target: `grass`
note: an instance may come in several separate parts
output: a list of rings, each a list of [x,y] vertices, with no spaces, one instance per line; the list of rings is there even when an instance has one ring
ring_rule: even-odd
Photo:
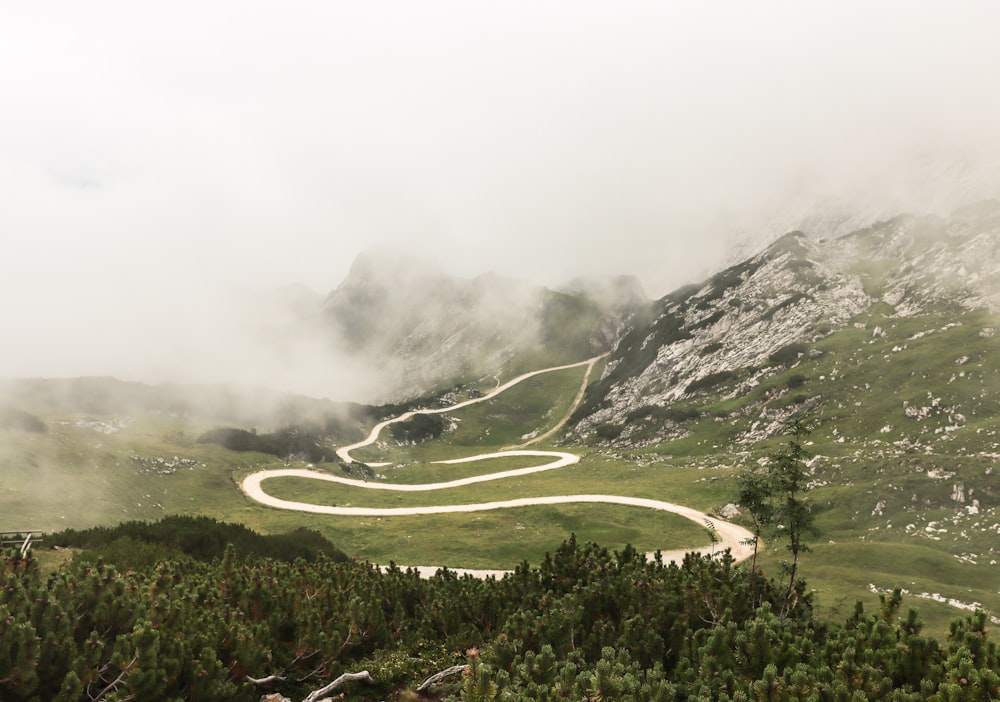
[[[935,594],[967,604],[977,603],[996,612],[1000,604],[1000,598],[995,589],[1000,566],[974,566],[962,563],[949,554],[919,544],[883,543],[855,543],[819,543],[801,561],[809,586],[815,593],[821,614],[833,617],[844,617],[853,610],[854,602],[860,600],[869,610],[878,605],[878,594],[869,590],[872,585],[881,593],[900,586],[904,591],[904,608],[918,609],[929,630],[940,635],[947,630],[950,621],[961,614],[963,610],[918,595]],[[768,574],[780,574],[779,563],[786,556],[778,550],[770,550],[760,561]]]
[[[427,463],[412,462],[378,469],[380,475],[384,476],[384,482],[399,484],[417,484],[441,482],[534,466],[549,460],[537,457],[513,455],[509,457],[488,459],[455,464]]]
[[[909,317],[888,317],[893,311],[878,303],[848,326],[808,346],[807,352],[790,366],[746,370],[760,375],[759,384],[740,396],[726,396],[729,387],[710,388],[673,406],[701,412],[700,419],[683,422],[679,438],[620,451],[631,459],[671,470],[681,466],[709,470],[722,490],[709,484],[693,485],[678,474],[669,484],[694,505],[731,501],[734,491],[725,467],[750,468],[784,442],[781,436],[744,441],[754,424],[766,426],[775,412],[789,412],[804,403],[815,404],[816,429],[808,439],[808,449],[817,456],[813,471],[814,487],[807,495],[817,511],[818,544],[802,563],[803,574],[819,596],[823,611],[831,613],[844,602],[848,614],[856,599],[871,605],[879,601],[868,584],[889,590],[894,586],[978,603],[1000,616],[996,563],[1000,561],[1000,487],[994,474],[1000,423],[1000,340],[989,331],[1000,326],[997,316],[981,311]],[[960,609],[912,596],[906,601],[920,610],[934,634],[946,632],[948,620],[962,614]],[[632,437],[656,436],[661,430],[654,418],[638,418]],[[779,543],[761,556],[774,575],[784,554]],[[642,484],[662,486],[644,475]]]
[[[457,423],[456,429],[443,437],[447,445],[457,447],[508,446],[520,445],[535,435],[539,435],[551,428],[566,414],[577,392],[583,376],[584,368],[574,368],[537,376],[519,384],[491,400],[470,406],[448,416]]]
[[[235,453],[193,440],[208,426],[186,420],[145,414],[117,433],[102,435],[76,417],[46,417],[50,428],[46,434],[9,433],[3,458],[4,520],[11,528],[30,522],[33,529],[79,528],[137,518],[154,519],[169,513],[205,514],[240,523],[265,532],[284,531],[304,524],[318,529],[358,558],[473,567],[508,567],[523,560],[535,561],[574,532],[580,540],[594,540],[613,549],[630,544],[647,551],[708,545],[704,527],[674,515],[621,506],[596,504],[522,508],[485,513],[391,518],[383,521],[308,515],[269,509],[247,499],[235,489],[240,477],[253,471],[283,464],[263,454]],[[594,453],[576,465],[536,475],[443,492],[406,494],[378,492],[291,479],[269,481],[268,490],[277,496],[311,501],[367,504],[450,504],[511,497],[587,492],[638,495],[709,507],[702,472],[685,470],[671,472]],[[522,441],[524,435],[549,429],[566,413],[583,377],[583,367],[537,376],[489,402],[454,413],[457,427],[441,441],[415,447],[407,465],[384,471],[391,482],[430,482],[537,464],[538,458],[518,457],[452,465],[433,465],[423,461],[463,456]],[[169,470],[157,460],[171,461],[176,457],[194,463]],[[690,490],[672,491],[669,485],[677,480],[693,483]]]
[[[49,417],[47,433],[35,434],[5,430],[0,433],[0,511],[5,529],[34,528],[53,530],[111,524],[130,519],[153,518],[172,513],[213,514],[224,504],[240,500],[233,493],[232,471],[238,468],[263,465],[271,459],[260,455],[236,454],[215,446],[197,444],[190,437],[198,431],[177,431],[178,422],[154,417],[139,418],[120,433],[106,435],[80,424],[80,418],[64,417],[54,421]],[[175,457],[185,459],[188,463],[170,466]]]
[[[402,507],[462,504],[519,498],[572,494],[609,494],[656,499],[685,505],[709,512],[730,500],[730,469],[664,464],[643,464],[597,453],[586,454],[577,464],[538,473],[443,490],[412,492],[374,490],[294,477],[268,479],[266,492],[282,499],[320,504],[380,507]],[[538,464],[538,457],[484,460],[498,470],[509,470],[516,466]],[[433,467],[444,480],[464,477],[475,463]],[[407,466],[401,470],[418,470],[424,466]],[[398,482],[419,482],[407,479]]]
[[[452,426],[439,441],[426,442],[412,446],[402,446],[392,442],[387,431],[383,432],[376,444],[351,452],[354,459],[366,462],[398,462],[443,460],[522,444],[534,436],[541,435],[558,423],[567,412],[577,392],[584,373],[582,367],[538,375],[514,386],[497,397],[443,415]],[[474,449],[459,454],[456,450]]]
[[[377,563],[420,564],[454,567],[508,569],[523,561],[535,564],[573,533],[581,541],[595,541],[608,548],[619,549],[630,543],[639,550],[648,551],[708,546],[705,528],[676,515],[609,505],[588,504],[526,507],[476,513],[387,517],[322,517],[311,521],[311,525],[336,543],[350,545],[349,553],[361,559]]]
[[[847,616],[858,599],[871,608],[879,601],[868,585],[887,590],[895,586],[981,604],[1000,615],[997,575],[1000,492],[993,469],[1000,426],[1000,359],[997,339],[981,332],[1000,325],[987,313],[892,319],[877,308],[852,325],[817,342],[795,364],[775,368],[744,396],[723,398],[726,387],[710,388],[684,403],[702,414],[683,424],[686,436],[630,450],[560,445],[560,438],[530,448],[568,450],[583,456],[578,464],[537,474],[444,491],[396,494],[292,479],[271,480],[265,485],[275,496],[317,503],[392,506],[472,503],[520,497],[587,493],[647,497],[682,504],[710,513],[734,500],[734,472],[755,463],[782,443],[781,436],[745,444],[740,441],[764,410],[789,409],[796,393],[818,399],[818,427],[809,438],[817,486],[808,493],[820,532],[800,565],[824,615]],[[371,561],[506,569],[523,560],[535,562],[572,533],[614,549],[630,543],[641,550],[707,545],[704,527],[673,515],[612,505],[566,505],[459,514],[374,519],[309,515],[266,508],[246,498],[237,488],[239,478],[253,471],[283,466],[270,455],[232,452],[194,439],[214,424],[204,420],[138,412],[123,431],[103,435],[81,420],[108,419],[111,415],[62,415],[53,411],[43,417],[49,428],[45,434],[0,429],[0,518],[4,529],[85,527],[174,514],[208,515],[272,534],[305,525],[319,530],[347,553]],[[536,376],[494,399],[447,415],[451,427],[440,439],[409,447],[384,443],[356,452],[365,461],[393,460],[394,466],[378,469],[389,483],[435,482],[534,465],[537,459],[513,457],[453,465],[431,463],[515,445],[550,428],[566,413],[583,377],[583,367]],[[932,634],[942,634],[961,610],[910,595],[904,606],[918,607]],[[779,577],[783,544],[769,542],[760,562],[769,574]],[[192,462],[169,470],[156,460],[176,457]],[[926,416],[908,416],[906,407],[927,408]],[[343,475],[335,463],[319,467]],[[960,483],[965,502],[953,497]]]
[[[66,564],[70,562],[78,551],[77,549],[57,549],[46,548],[43,546],[33,549],[32,554],[36,561],[39,569],[42,574],[47,575],[53,573]]]

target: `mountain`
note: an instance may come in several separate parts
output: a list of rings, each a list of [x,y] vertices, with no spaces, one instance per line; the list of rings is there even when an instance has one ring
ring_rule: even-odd
[[[560,292],[491,273],[468,279],[449,275],[429,263],[380,252],[366,252],[354,262],[347,277],[324,301],[321,316],[339,354],[367,361],[378,373],[386,398],[415,395],[472,378],[493,375],[512,364],[526,368],[536,364],[578,361],[608,350],[629,316],[649,304],[636,278],[626,277],[603,280],[577,280]]]
[[[501,470],[514,455],[487,467],[432,463],[533,442],[536,448],[564,447],[581,458],[568,469],[461,489],[447,500],[477,502],[498,495],[618,495],[670,501],[722,519],[745,520],[735,504],[737,475],[767,464],[784,440],[790,418],[803,415],[815,424],[804,445],[809,454],[806,499],[818,529],[802,569],[826,614],[899,585],[936,602],[911,602],[943,633],[957,607],[983,606],[1000,616],[997,574],[1000,563],[1000,486],[996,469],[1000,431],[1000,202],[980,202],[944,217],[901,215],[837,236],[794,230],[712,277],[650,302],[632,277],[579,279],[553,290],[493,275],[463,278],[414,261],[379,253],[360,257],[343,283],[325,298],[297,288],[284,291],[273,308],[289,325],[260,328],[265,338],[277,337],[297,369],[304,340],[320,370],[334,363],[378,375],[382,394],[402,402],[375,407],[213,386],[146,386],[103,378],[13,381],[0,384],[0,510],[12,528],[85,527],[180,513],[239,521],[266,531],[308,523],[353,555],[379,562],[427,563],[448,543],[450,564],[495,566],[491,558],[521,559],[526,548],[548,549],[544,528],[565,535],[589,530],[605,539],[651,548],[685,539],[684,532],[647,514],[596,509],[591,505],[543,508],[467,520],[352,520],[260,508],[236,488],[242,476],[279,463],[311,463],[332,474],[404,482],[447,480],[475,471]],[[535,375],[494,398],[443,415],[433,438],[387,433],[359,459],[394,466],[377,475],[334,460],[336,448],[365,436],[377,422],[417,407],[443,407],[495,388],[498,379],[590,357],[607,350],[578,406],[583,367]],[[769,577],[780,576],[785,542],[772,530],[757,563]],[[323,489],[275,480],[273,488],[291,499],[318,500]],[[371,496],[340,487],[325,500],[367,506]],[[437,502],[416,492],[398,498],[405,504]]]
[[[609,356],[600,379],[591,384],[563,442],[590,444],[591,450],[627,465],[650,466],[667,473],[699,472],[694,483],[717,484],[720,496],[735,497],[734,471],[758,470],[783,442],[791,418],[803,417],[814,425],[805,446],[810,455],[807,500],[820,536],[808,558],[807,579],[834,611],[836,597],[852,598],[902,587],[905,594],[961,608],[996,608],[996,575],[1000,562],[1000,485],[996,473],[1000,419],[1000,202],[983,202],[942,217],[899,216],[833,239],[813,238],[800,231],[785,234],[761,252],[696,285],[687,286],[658,300],[647,318],[635,317]],[[765,568],[773,573],[784,553],[780,541],[767,552]],[[912,602],[944,623],[948,613],[933,602]],[[716,513],[740,520],[738,506],[718,503]]]
[[[1000,202],[990,201],[958,210],[947,218],[904,215],[834,239],[812,239],[800,230],[786,234],[759,253],[697,285],[687,286],[659,300],[648,317],[639,319],[618,340],[601,379],[589,389],[585,406],[577,413],[576,434],[585,437],[604,425],[624,424],[646,408],[666,408],[682,403],[695,404],[709,389],[731,400],[747,396],[754,388],[792,365],[805,369],[825,353],[821,343],[849,330],[866,329],[874,339],[886,336],[886,327],[904,323],[907,330],[925,322],[924,334],[931,333],[944,315],[956,323],[977,310],[996,311],[1000,304]],[[677,429],[668,422],[657,431],[642,431],[645,444],[668,437]],[[625,436],[641,432],[633,425],[622,429]]]
[[[1000,190],[1000,159],[975,144],[961,149],[943,149],[931,143],[888,162],[869,162],[863,173],[852,171],[849,177],[805,171],[800,174],[794,187],[782,191],[750,211],[734,217],[729,226],[734,232],[728,247],[727,265],[742,261],[765,247],[780,233],[796,230],[807,232],[814,238],[833,239],[867,227],[873,222],[888,220],[903,212],[948,213],[963,205],[994,197]]]

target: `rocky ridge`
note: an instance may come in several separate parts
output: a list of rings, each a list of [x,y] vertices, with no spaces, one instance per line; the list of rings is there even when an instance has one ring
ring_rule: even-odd
[[[576,434],[586,437],[603,424],[624,422],[645,408],[666,408],[716,386],[725,386],[724,398],[743,396],[763,380],[791,363],[814,342],[856,323],[858,316],[876,309],[890,320],[985,308],[994,313],[1000,306],[1000,202],[985,202],[958,210],[948,218],[901,216],[832,240],[812,239],[802,232],[787,233],[756,255],[699,284],[680,289],[656,302],[655,313],[633,325],[618,341],[600,381],[591,388],[584,411],[577,415]],[[667,421],[657,438],[668,439],[677,428]]]

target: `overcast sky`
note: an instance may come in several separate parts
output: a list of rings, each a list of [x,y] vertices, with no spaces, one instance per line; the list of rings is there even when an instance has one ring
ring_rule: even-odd
[[[324,294],[337,287],[357,252],[373,246],[411,249],[469,277],[490,270],[552,286],[577,274],[634,273],[653,297],[714,272],[741,238],[763,236],[816,204],[864,211],[947,208],[966,196],[1000,195],[1000,92],[995,88],[1000,69],[1000,4],[993,2],[643,2],[537,1],[308,2],[40,1],[0,5],[0,376],[106,374],[154,380],[173,378],[204,355],[224,356],[218,316],[219,300],[300,283]]]

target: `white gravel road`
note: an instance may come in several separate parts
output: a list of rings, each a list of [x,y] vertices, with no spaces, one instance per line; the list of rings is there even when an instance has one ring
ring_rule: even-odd
[[[439,490],[518,476],[566,467],[578,463],[580,456],[565,452],[525,450],[521,448],[438,462],[444,464],[455,464],[511,456],[530,456],[555,459],[540,465],[443,482],[423,484],[396,484],[348,479],[320,471],[290,468],[260,471],[246,477],[240,484],[242,491],[251,498],[270,507],[316,514],[351,516],[394,516],[472,512],[540,505],[587,503],[616,504],[669,512],[685,517],[703,526],[710,520],[720,540],[713,548],[698,549],[701,553],[720,552],[727,548],[738,561],[751,556],[752,548],[744,543],[753,535],[747,529],[709,516],[689,507],[652,499],[611,495],[582,494],[526,498],[461,505],[443,505],[418,507],[376,508],[313,504],[279,499],[265,492],[262,485],[267,479],[283,477],[299,477],[370,489],[413,492]],[[418,413],[444,413],[487,400],[528,378],[544,373],[587,365],[592,368],[596,358],[584,362],[539,370],[524,374],[498,387],[489,394],[444,408],[409,412],[378,424],[363,441],[339,449],[337,453],[342,461],[352,462],[350,451],[375,443],[382,429],[394,422],[402,421]],[[451,569],[461,573],[468,573],[478,577],[500,576],[507,571],[464,569]],[[661,555],[665,562],[682,560],[684,554],[694,549],[663,551]],[[413,566],[426,576],[436,572],[437,566]]]

